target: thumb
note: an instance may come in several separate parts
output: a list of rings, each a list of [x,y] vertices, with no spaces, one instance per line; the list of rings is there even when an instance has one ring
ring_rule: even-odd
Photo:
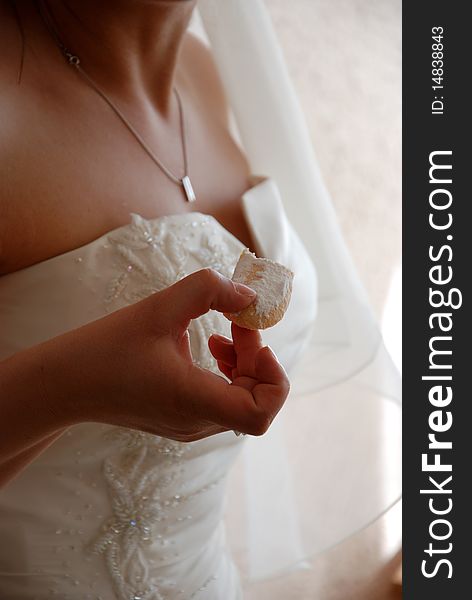
[[[169,325],[182,325],[186,327],[189,321],[206,313],[211,309],[221,312],[236,312],[245,308],[255,300],[256,292],[243,284],[236,283],[212,269],[206,268],[187,276],[160,293],[160,301],[164,306]]]

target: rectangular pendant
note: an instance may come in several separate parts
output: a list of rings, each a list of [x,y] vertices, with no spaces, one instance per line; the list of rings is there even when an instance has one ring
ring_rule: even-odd
[[[193,202],[197,199],[196,198],[190,179],[188,176],[184,176],[181,181],[184,188],[184,189],[187,199],[188,202]]]

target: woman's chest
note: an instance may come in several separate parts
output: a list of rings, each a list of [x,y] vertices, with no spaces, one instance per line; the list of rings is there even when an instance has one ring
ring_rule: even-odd
[[[84,245],[109,231],[129,222],[131,212],[136,212],[147,218],[196,211],[211,214],[248,247],[254,246],[242,212],[241,196],[251,185],[247,163],[227,131],[205,119],[194,119],[189,125],[190,130],[187,142],[188,170],[197,199],[193,204],[187,201],[182,187],[166,175],[143,149],[129,130],[110,116],[98,111],[96,117],[89,115],[83,119],[66,115],[61,118],[45,116],[39,123],[26,117],[16,129],[13,151],[7,154],[4,166],[6,175],[0,193],[0,274],[9,273]],[[183,176],[182,140],[176,135],[164,144],[149,133],[149,146],[155,140],[155,154],[178,177]]]

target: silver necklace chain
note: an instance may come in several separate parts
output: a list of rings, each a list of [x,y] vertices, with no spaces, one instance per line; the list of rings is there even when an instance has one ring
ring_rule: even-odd
[[[54,26],[55,21],[46,2],[40,0],[38,4],[38,11],[46,27],[69,64],[74,67],[81,76],[89,85],[110,107],[132,134],[147,154],[169,179],[183,187],[186,197],[189,202],[193,202],[196,198],[188,173],[188,165],[186,135],[184,112],[181,97],[177,90],[174,86],[173,91],[177,101],[179,116],[179,122],[182,145],[182,149],[184,168],[184,174],[181,178],[173,174],[161,161],[154,153],[145,141],[141,135],[127,118],[105,93],[84,70],[81,65],[80,58],[69,50],[64,43],[57,32],[57,27]]]

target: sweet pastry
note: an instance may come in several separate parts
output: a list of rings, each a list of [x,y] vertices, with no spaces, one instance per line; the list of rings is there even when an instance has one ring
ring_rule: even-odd
[[[248,329],[265,329],[274,325],[280,321],[284,315],[290,301],[294,274],[291,270],[280,264],[265,258],[258,258],[246,248],[241,254],[232,277],[233,281],[244,284],[256,291],[257,297],[248,307],[236,313],[225,313],[226,317],[241,327]]]

